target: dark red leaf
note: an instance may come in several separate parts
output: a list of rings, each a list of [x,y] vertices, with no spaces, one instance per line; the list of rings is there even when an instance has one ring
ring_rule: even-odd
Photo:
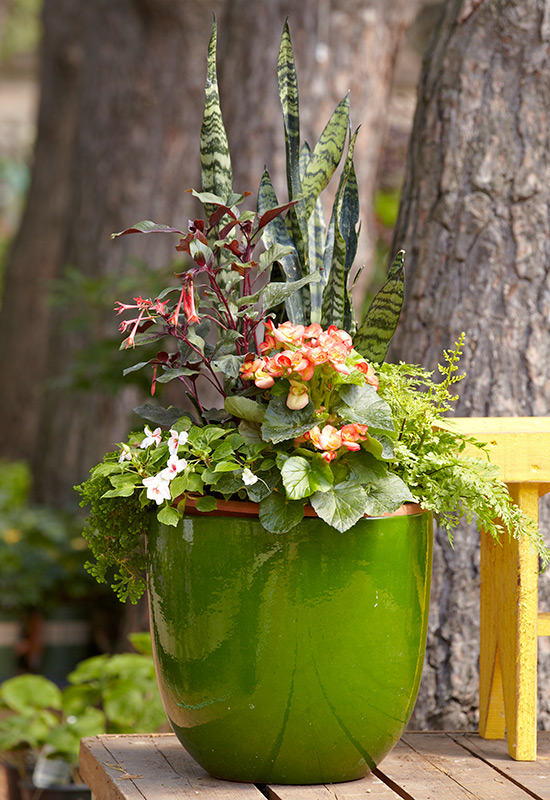
[[[299,201],[292,201],[285,204],[268,210],[259,218],[257,232],[267,225],[271,221],[289,208],[297,203]]]

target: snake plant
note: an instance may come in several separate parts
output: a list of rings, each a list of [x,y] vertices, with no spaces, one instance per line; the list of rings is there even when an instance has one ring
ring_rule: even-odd
[[[291,204],[285,217],[278,215],[265,226],[262,239],[266,248],[277,248],[280,255],[272,266],[271,280],[301,281],[310,275],[311,281],[297,289],[285,301],[286,317],[295,324],[320,323],[324,328],[334,325],[354,335],[357,348],[368,360],[382,362],[400,314],[404,292],[403,250],[399,252],[389,270],[387,281],[373,301],[362,324],[358,326],[355,318],[351,294],[350,278],[357,249],[359,230],[359,196],[353,156],[358,130],[350,131],[349,97],[345,96],[338,104],[313,149],[300,139],[299,100],[296,70],[288,22],[285,22],[278,56],[277,79],[284,126],[288,199]],[[201,136],[202,190],[230,206],[242,199],[233,190],[230,152],[221,110],[216,69],[217,26],[215,19],[208,51],[204,114]],[[280,205],[267,167],[261,178],[257,199],[257,211],[260,216]],[[341,162],[342,166],[328,225],[324,218],[321,197]]]

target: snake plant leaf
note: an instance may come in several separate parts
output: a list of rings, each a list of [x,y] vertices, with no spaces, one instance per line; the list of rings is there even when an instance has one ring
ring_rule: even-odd
[[[298,86],[289,27],[287,18],[284,25],[278,57],[277,72],[278,91],[283,115],[286,155],[288,192],[290,201],[295,199],[301,192],[299,168],[300,134]]]
[[[207,59],[207,76],[205,90],[205,102],[200,141],[200,149],[202,172],[202,188],[204,192],[210,192],[221,198],[225,203],[233,193],[232,183],[233,183],[231,162],[227,136],[221,112],[216,65],[217,25],[215,16],[214,18]]]
[[[349,96],[345,96],[339,103],[328,122],[313,150],[302,181],[302,197],[298,207],[298,217],[307,220],[312,212],[318,197],[330,180],[340,162],[343,152],[348,129],[349,117]]]
[[[319,273],[320,281],[310,286],[311,309],[310,314],[310,322],[321,323],[321,312],[323,287],[327,280],[323,278],[323,270],[324,262],[323,258],[326,233],[326,227],[323,214],[322,200],[318,197],[307,223],[308,243],[308,272],[313,273]],[[301,177],[305,172],[306,168],[311,159],[311,151],[306,141],[302,147],[300,153],[300,167]]]
[[[354,166],[352,161],[350,168],[348,178],[345,185],[340,212],[339,227],[346,246],[345,265],[345,282],[346,288],[345,295],[343,329],[347,331],[354,337],[356,329],[356,322],[352,298],[353,287],[349,287],[349,276],[356,256],[358,243],[359,199],[357,179]]]
[[[293,240],[282,218],[279,214],[265,226],[262,233],[262,241],[267,249],[275,245],[292,248],[291,252],[281,257],[277,260],[281,267],[287,281],[292,282],[300,280],[303,276],[300,260]],[[271,209],[278,206],[278,200],[267,169],[265,169],[261,179],[257,200],[257,210],[261,219]],[[286,299],[285,306],[288,318],[295,324],[304,324],[306,320],[304,314],[304,309],[306,305],[304,298],[304,291],[298,289]],[[289,214],[294,209],[290,207]],[[271,278],[276,277],[272,272]]]
[[[334,324],[346,330],[352,335],[355,331],[355,319],[349,285],[349,275],[357,250],[359,206],[357,183],[353,162],[354,150],[358,132],[358,128],[351,137],[334,202],[329,226],[327,232],[323,260],[322,280],[324,284],[322,312],[322,322],[328,324]],[[315,312],[312,308],[312,319]]]
[[[325,264],[325,269],[329,269],[329,278],[323,292],[322,298],[321,323],[324,329],[331,325],[335,325],[339,328],[343,328],[347,293],[345,268],[346,254],[345,242],[341,234],[336,215],[330,225],[331,234],[333,241],[331,251],[331,257],[329,265]]]
[[[389,277],[371,303],[364,321],[360,327],[354,339],[354,348],[369,361],[379,363],[384,361],[390,342],[398,323],[404,299],[405,280],[404,273],[404,257],[405,253],[402,249],[397,254],[388,272]]]
[[[358,238],[357,226],[359,221],[359,195],[357,179],[353,161],[351,161],[343,191],[341,203],[339,209],[339,228],[342,236],[346,244],[346,275],[349,275],[352,266],[357,252]]]

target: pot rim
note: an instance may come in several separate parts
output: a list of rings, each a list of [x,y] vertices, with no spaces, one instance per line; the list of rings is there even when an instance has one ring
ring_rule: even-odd
[[[234,516],[257,517],[258,513],[259,504],[248,501],[237,501],[231,500],[227,501],[218,499],[216,509],[206,512],[199,511],[196,507],[197,501],[201,498],[187,497],[184,513],[184,516],[192,515],[209,516]],[[377,519],[388,517],[406,516],[419,514],[428,512],[418,503],[406,503],[393,512],[388,512],[375,516],[364,515],[364,518]],[[314,518],[318,516],[310,504],[304,506],[304,517]]]

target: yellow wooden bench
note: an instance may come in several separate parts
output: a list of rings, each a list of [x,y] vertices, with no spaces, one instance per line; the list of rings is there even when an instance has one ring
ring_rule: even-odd
[[[527,541],[505,540],[499,545],[487,534],[481,534],[480,660],[479,665],[479,734],[486,739],[503,739],[506,733],[509,754],[518,761],[536,760],[537,736],[537,636],[550,635],[550,613],[538,612],[538,556]],[[491,461],[500,466],[503,478],[517,504],[538,523],[539,498],[550,491],[550,417],[498,417],[494,418],[454,418],[459,430],[489,444]]]

